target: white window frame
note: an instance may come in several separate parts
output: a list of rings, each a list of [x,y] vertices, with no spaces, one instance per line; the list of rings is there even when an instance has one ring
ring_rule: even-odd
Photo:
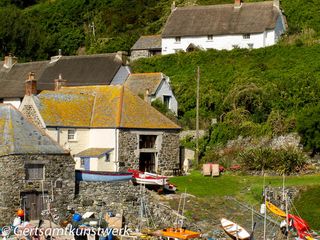
[[[207,35],[207,41],[213,41],[213,35]]]
[[[243,34],[243,39],[250,39],[251,38],[251,34]]]
[[[67,132],[67,138],[68,142],[78,141],[77,140],[77,133],[76,129],[68,129]],[[69,131],[74,131],[74,133],[72,134],[69,133]],[[73,134],[73,138],[70,138],[70,136],[72,136]]]
[[[253,49],[254,44],[253,43],[249,43],[247,44],[249,49]]]

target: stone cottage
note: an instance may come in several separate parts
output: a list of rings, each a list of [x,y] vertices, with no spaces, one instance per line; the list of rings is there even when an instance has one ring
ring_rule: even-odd
[[[130,168],[153,172],[171,174],[173,169],[179,166],[179,135],[180,127],[159,112],[139,97],[123,86],[118,85],[112,86],[63,87],[56,91],[44,91],[36,96],[36,80],[32,78],[26,82],[26,95],[19,109],[24,113],[41,128],[45,129],[48,134],[62,146],[70,150],[76,161],[76,169],[80,169],[92,171],[124,171]]]
[[[132,47],[131,50],[131,55],[130,59],[133,61],[138,59],[141,58],[146,58],[157,55],[161,55],[161,35],[148,35],[146,36],[141,36]]]
[[[1,187],[0,196],[0,224],[7,225],[12,222],[16,212],[19,207],[25,209],[27,219],[33,220],[39,218],[43,210],[47,209],[47,204],[50,200],[52,208],[56,209],[58,214],[66,213],[67,205],[74,199],[74,162],[69,152],[65,150],[54,141],[43,131],[26,118],[15,108],[10,104],[0,104],[0,183]]]

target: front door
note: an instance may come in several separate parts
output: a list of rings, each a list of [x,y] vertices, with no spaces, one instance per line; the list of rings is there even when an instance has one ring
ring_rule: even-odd
[[[90,157],[86,157],[82,158],[84,159],[84,167],[86,171],[90,171]]]
[[[44,198],[47,199],[47,193],[44,194],[44,195],[40,192],[23,192],[25,193],[21,193],[22,202],[22,206],[25,210],[25,213],[28,220],[36,220],[40,219],[42,210],[46,209],[45,204],[43,201]]]
[[[155,165],[155,153],[140,153],[139,162],[139,170],[141,171],[152,172],[156,172]]]

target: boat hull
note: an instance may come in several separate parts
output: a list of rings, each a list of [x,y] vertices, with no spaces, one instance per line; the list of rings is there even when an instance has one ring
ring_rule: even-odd
[[[235,223],[226,219],[222,218],[221,220],[221,224],[224,230],[230,237],[234,239],[245,240],[250,238],[250,234],[242,227]]]
[[[122,172],[104,172],[90,171],[86,171],[76,170],[75,175],[76,173],[76,181],[80,181],[97,182],[113,182],[124,181],[128,181],[132,179],[132,173]]]

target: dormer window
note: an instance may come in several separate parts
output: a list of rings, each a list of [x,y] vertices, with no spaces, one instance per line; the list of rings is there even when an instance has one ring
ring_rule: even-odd
[[[250,34],[243,34],[243,39],[250,39]]]
[[[181,37],[175,37],[175,43],[181,43]]]
[[[208,41],[213,41],[213,35],[208,35],[207,38]]]

